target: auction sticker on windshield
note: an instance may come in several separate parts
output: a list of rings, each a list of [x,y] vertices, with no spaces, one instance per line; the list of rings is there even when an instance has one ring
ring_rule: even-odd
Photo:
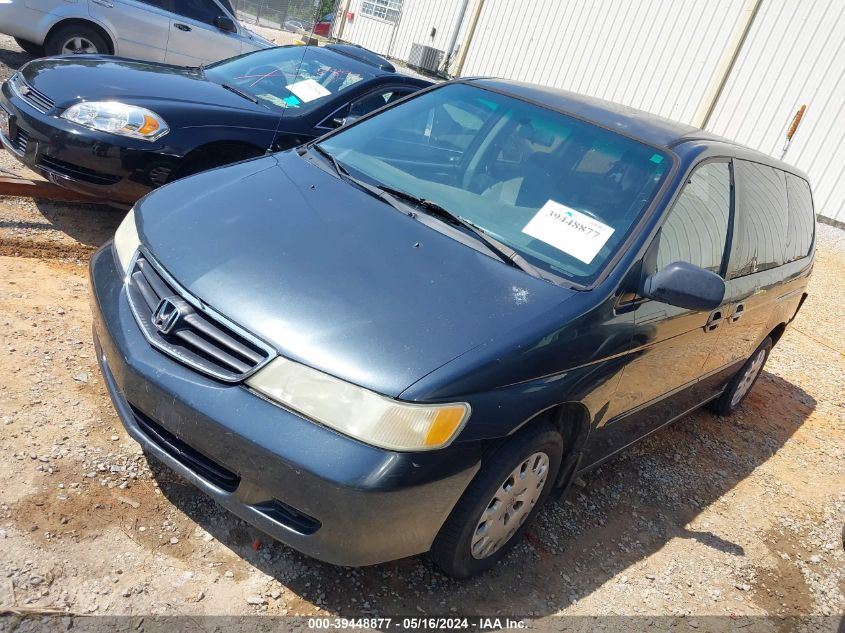
[[[521,231],[525,234],[542,241],[587,264],[591,263],[596,255],[606,243],[615,230],[588,215],[549,199]]]
[[[331,94],[329,90],[313,79],[308,79],[287,85],[286,88],[303,102],[307,103]]]

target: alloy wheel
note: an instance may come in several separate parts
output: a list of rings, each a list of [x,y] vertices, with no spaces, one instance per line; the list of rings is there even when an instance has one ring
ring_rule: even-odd
[[[82,54],[95,54],[99,52],[94,44],[84,36],[74,36],[67,39],[63,44],[61,48],[61,55]]]

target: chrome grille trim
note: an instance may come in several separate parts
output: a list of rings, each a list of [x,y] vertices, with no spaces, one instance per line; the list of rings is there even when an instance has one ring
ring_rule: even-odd
[[[42,113],[46,113],[56,105],[53,100],[43,93],[39,91],[26,82],[19,72],[13,75],[9,81],[11,88],[17,96],[37,110]]]
[[[199,372],[229,383],[240,382],[257,371],[277,355],[275,349],[215,311],[182,287],[142,248],[136,254],[126,280],[127,297],[134,316],[144,336],[152,346]],[[164,298],[180,307],[180,315],[173,330],[163,334],[154,323],[156,309]]]

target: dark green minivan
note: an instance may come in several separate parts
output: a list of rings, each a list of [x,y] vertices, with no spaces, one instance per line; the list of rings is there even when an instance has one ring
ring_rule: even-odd
[[[596,99],[514,82],[475,79],[450,82],[426,89],[301,147],[181,180],[142,199],[91,265],[98,356],[116,407],[129,432],[148,450],[236,514],[301,551],[334,564],[365,565],[426,552],[445,570],[463,578],[491,567],[511,548],[546,497],[564,491],[577,475],[706,402],[722,416],[738,408],[804,300],[813,263],[815,220],[810,187],[804,175],[786,164],[700,130]]]

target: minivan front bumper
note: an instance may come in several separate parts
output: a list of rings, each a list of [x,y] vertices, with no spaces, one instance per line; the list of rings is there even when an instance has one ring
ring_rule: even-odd
[[[92,257],[90,272],[96,353],[109,392],[126,430],[142,447],[230,511],[280,541],[315,558],[337,565],[362,566],[427,552],[441,526],[480,466],[481,445],[457,444],[442,450],[417,453],[391,452],[363,444],[270,403],[241,385],[225,384],[199,374],[151,347],[138,328],[129,306],[124,285],[109,242]]]

